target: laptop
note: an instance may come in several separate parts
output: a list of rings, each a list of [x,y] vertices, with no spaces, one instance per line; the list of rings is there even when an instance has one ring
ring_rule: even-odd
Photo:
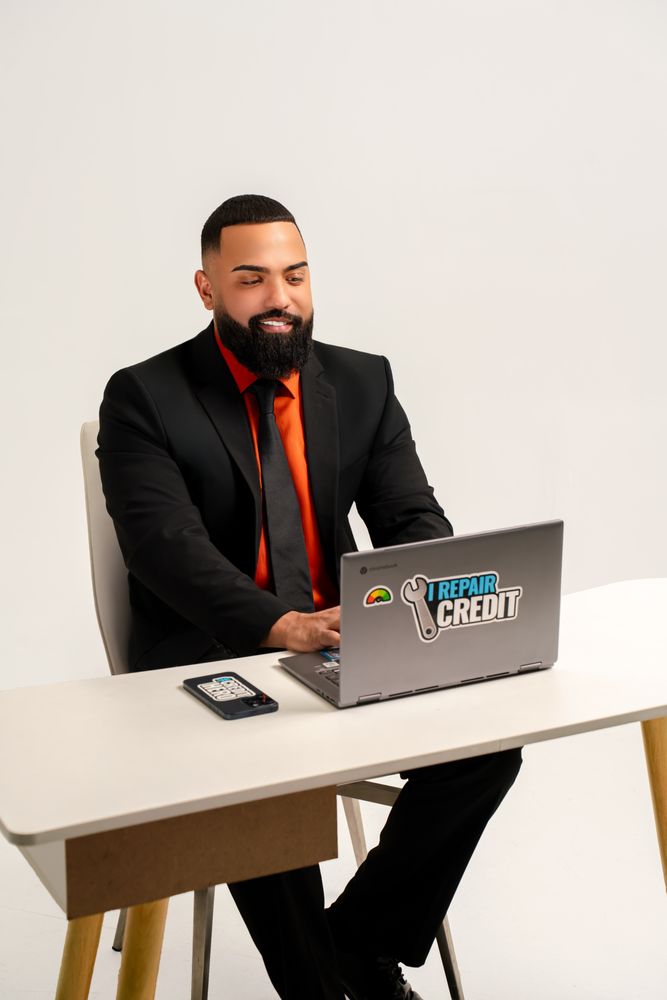
[[[341,648],[281,657],[282,667],[336,707],[344,708],[550,668],[557,660],[561,581],[563,521],[559,520],[347,554],[341,558]]]

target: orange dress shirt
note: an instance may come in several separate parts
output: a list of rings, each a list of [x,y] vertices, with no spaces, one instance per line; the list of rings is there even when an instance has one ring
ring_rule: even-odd
[[[296,372],[281,381],[288,393],[275,396],[274,410],[276,421],[283,444],[298,500],[313,589],[313,600],[316,611],[335,606],[339,603],[339,596],[326,571],[308,476],[300,385],[300,373]],[[238,361],[232,352],[223,345],[216,330],[215,335],[218,346],[243,397],[249,420],[261,486],[261,466],[258,443],[259,415],[257,401],[253,393],[245,391],[258,377]],[[258,558],[254,580],[261,589],[268,589],[270,585],[270,568],[267,545],[266,526],[263,519]]]

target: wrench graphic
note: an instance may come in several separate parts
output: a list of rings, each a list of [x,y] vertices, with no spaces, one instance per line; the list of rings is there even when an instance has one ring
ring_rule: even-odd
[[[402,590],[402,597],[408,603],[412,604],[422,638],[428,642],[437,637],[437,629],[425,599],[427,591],[427,579],[421,576],[415,576],[413,580],[406,581]]]

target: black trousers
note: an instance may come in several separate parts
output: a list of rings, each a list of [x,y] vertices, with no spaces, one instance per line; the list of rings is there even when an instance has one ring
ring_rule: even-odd
[[[332,935],[341,949],[354,953],[389,957],[413,967],[423,964],[466,867],[484,829],[517,776],[521,763],[521,749],[516,749],[408,771],[401,775],[407,780],[389,814],[378,843],[326,914],[319,865],[233,884],[229,888],[263,960],[272,983],[282,1000],[343,1000],[344,995],[337,981]]]

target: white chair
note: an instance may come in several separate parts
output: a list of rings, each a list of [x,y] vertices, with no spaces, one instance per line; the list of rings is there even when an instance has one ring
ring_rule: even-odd
[[[95,421],[86,423],[81,427],[81,452],[83,468],[90,560],[95,608],[100,631],[111,673],[116,674],[126,673],[129,669],[127,654],[131,615],[126,570],[112,521],[107,511],[101,484],[98,461],[95,454],[99,424]]]
[[[96,420],[82,424],[81,443],[92,581],[97,619],[111,673],[118,674],[128,672],[127,648],[130,629],[130,610],[126,568],[121,554],[112,520],[107,511],[95,452],[99,425]],[[193,958],[191,1000],[207,1000],[208,990],[214,887],[208,887],[194,892]],[[401,788],[372,781],[360,781],[338,787],[350,833],[357,865],[361,864],[367,854],[359,800],[392,806]],[[437,933],[437,941],[452,1000],[464,1000],[463,993],[447,918]],[[123,909],[120,914],[113,945],[115,950],[121,951],[126,913]]]
[[[99,425],[96,420],[82,425],[80,438],[83,469],[90,558],[94,600],[98,623],[111,674],[128,673],[129,666],[127,655],[131,616],[126,568],[121,554],[112,520],[107,511],[100,478],[98,461],[95,454]],[[192,1000],[206,1000],[207,995],[214,894],[213,887],[195,891],[194,896],[193,958],[192,974]],[[121,951],[127,912],[121,910],[113,944],[114,950]]]

